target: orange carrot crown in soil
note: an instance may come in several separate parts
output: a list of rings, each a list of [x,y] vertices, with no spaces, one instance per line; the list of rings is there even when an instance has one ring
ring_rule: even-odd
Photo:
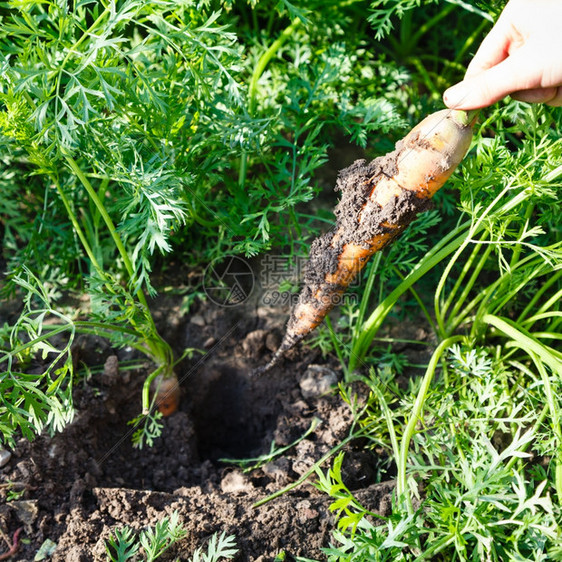
[[[336,223],[333,229],[316,239],[312,245],[304,276],[304,287],[293,310],[281,345],[267,365],[256,370],[256,374],[261,374],[277,363],[284,353],[295,345],[318,326],[333,307],[339,302],[341,295],[366,264],[370,257],[389,243],[421,212],[427,209],[431,198],[443,185],[467,153],[472,140],[472,127],[476,119],[475,112],[444,110],[428,115],[403,139],[396,143],[395,150],[369,163],[361,159],[340,172],[336,187],[343,194],[335,209]]]
[[[157,376],[151,385],[156,406],[165,418],[177,410],[179,405],[181,392],[177,377],[172,372],[172,375],[167,377]]]

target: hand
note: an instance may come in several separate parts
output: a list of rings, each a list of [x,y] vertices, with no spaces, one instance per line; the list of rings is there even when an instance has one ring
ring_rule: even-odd
[[[562,106],[562,0],[510,0],[495,25],[482,43],[468,67],[464,80],[447,90],[443,97],[445,103],[449,108],[468,110],[481,108],[492,104],[510,94],[514,99],[534,103],[545,103],[552,106]]]

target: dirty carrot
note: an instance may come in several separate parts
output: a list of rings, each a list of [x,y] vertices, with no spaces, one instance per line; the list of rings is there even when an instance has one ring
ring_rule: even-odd
[[[181,392],[178,380],[175,373],[162,374],[158,368],[156,371],[149,376],[145,382],[145,386],[143,389],[143,409],[146,413],[150,408],[149,394],[151,390],[154,397],[154,402],[157,408],[165,417],[170,415],[176,411],[179,405]]]
[[[285,352],[293,347],[320,324],[331,309],[340,302],[342,294],[366,264],[371,256],[392,241],[421,212],[427,209],[433,196],[443,185],[467,153],[472,137],[472,127],[476,119],[476,112],[442,110],[428,116],[410,131],[408,135],[397,143],[393,151],[368,163],[364,160],[359,160],[340,172],[335,190],[341,191],[341,199],[335,209],[336,221],[334,228],[313,242],[304,276],[304,287],[293,310],[281,345],[267,365],[256,370],[256,374],[262,374],[276,364]]]
[[[157,408],[161,412],[163,416],[168,416],[175,412],[178,408],[180,400],[180,388],[176,377],[163,379],[158,386],[157,394],[155,400]]]

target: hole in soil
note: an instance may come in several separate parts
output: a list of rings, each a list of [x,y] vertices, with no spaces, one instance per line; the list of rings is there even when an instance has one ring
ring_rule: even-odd
[[[224,367],[205,373],[197,383],[199,387],[197,394],[193,396],[193,408],[192,413],[197,442],[199,456],[201,460],[216,461],[221,458],[232,458],[239,459],[251,457],[260,452],[267,440],[273,437],[266,434],[273,431],[280,408],[276,395],[279,390],[273,380],[265,377],[257,380],[253,380],[232,368]]]

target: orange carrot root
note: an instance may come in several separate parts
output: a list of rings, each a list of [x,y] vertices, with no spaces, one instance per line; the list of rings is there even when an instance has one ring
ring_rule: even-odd
[[[324,234],[313,242],[305,274],[304,287],[290,317],[283,342],[269,363],[254,373],[260,375],[278,362],[284,353],[295,345],[320,324],[331,309],[340,302],[341,296],[365,265],[373,254],[387,245],[421,212],[427,209],[433,196],[443,185],[465,156],[470,146],[472,137],[473,115],[462,111],[443,110],[430,115],[410,131],[406,137],[397,143],[394,151],[369,163],[359,160],[341,172],[335,190],[342,190],[342,197],[336,208],[336,229]]]
[[[177,378],[174,376],[164,378],[160,376],[155,378],[152,384],[152,390],[155,396],[155,403],[158,409],[165,417],[170,415],[178,409],[181,393],[179,384]]]

